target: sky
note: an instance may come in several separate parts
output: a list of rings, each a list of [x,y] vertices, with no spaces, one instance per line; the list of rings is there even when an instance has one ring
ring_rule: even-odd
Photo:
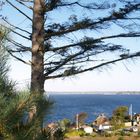
[[[96,91],[140,91],[140,64],[139,60],[132,61],[128,60],[130,61],[121,62],[115,65],[112,65],[111,68],[105,68],[101,70],[102,71],[97,70],[90,72],[85,73],[74,77],[64,79],[50,80],[46,81],[45,86],[45,90],[53,92],[54,91],[58,92],[65,91],[63,92],[68,91],[68,92],[73,91],[89,92]],[[13,61],[16,61],[11,63],[11,69],[10,76],[15,80],[18,82],[18,88],[23,89],[23,87],[27,87],[29,83],[30,79],[30,67],[15,60]],[[127,63],[127,68],[126,66]]]
[[[48,91],[57,91],[59,92],[64,91],[62,92],[69,91],[75,91],[79,92],[80,91],[84,92],[99,91],[140,91],[140,59],[136,59],[134,60],[129,60],[120,62],[114,65],[90,72],[89,72],[72,77],[63,79],[51,80],[49,80],[45,82],[45,90]],[[23,89],[29,86],[30,80],[30,66],[24,64],[12,58],[10,60],[11,69],[9,74],[12,79],[18,82],[17,86],[19,89]],[[20,18],[19,13],[15,13],[17,12],[11,10],[10,14],[13,15],[8,19],[12,22],[17,24],[15,25],[25,26],[26,22],[27,22],[24,18]],[[137,38],[132,41],[131,39],[126,41],[127,40],[123,40],[122,44],[124,44],[131,48],[133,46],[135,46],[133,50],[140,50],[140,39],[138,38]],[[5,7],[3,13],[8,15],[10,10],[10,7]],[[30,26],[25,27],[30,30]],[[30,45],[30,43],[26,41],[26,44]],[[116,41],[116,42],[120,41],[121,42],[118,38]],[[25,43],[22,39],[21,42]],[[28,54],[26,56],[28,59]]]

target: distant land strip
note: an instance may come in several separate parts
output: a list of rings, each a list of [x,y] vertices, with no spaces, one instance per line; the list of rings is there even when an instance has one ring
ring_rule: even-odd
[[[140,91],[46,91],[46,93],[53,94],[94,94],[97,95],[95,94],[100,95],[140,95]]]

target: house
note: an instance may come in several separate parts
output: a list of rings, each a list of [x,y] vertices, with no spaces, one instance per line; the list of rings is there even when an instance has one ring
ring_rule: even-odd
[[[137,126],[137,122],[135,121],[133,122],[126,122],[124,123],[125,127]]]
[[[137,124],[140,124],[140,114],[135,114],[134,117],[135,121],[136,119]]]
[[[132,126],[132,122],[126,122],[124,123],[125,127],[131,127]]]
[[[58,123],[53,122],[51,123],[50,123],[45,126],[44,127],[42,130],[44,134],[50,133],[53,134],[59,129]]]
[[[138,132],[138,127],[134,126],[131,128],[132,133],[133,132]]]
[[[82,127],[85,133],[90,134],[94,133],[93,132],[93,128],[89,126],[86,126],[86,125]]]
[[[140,114],[135,114],[132,119],[134,120],[127,122],[125,122],[125,127],[138,126],[140,126]]]
[[[100,114],[102,115],[99,115],[93,123],[93,125],[99,126],[100,125],[104,125],[102,124],[108,125],[109,124],[109,120],[104,114]]]
[[[99,131],[102,130],[109,130],[111,127],[109,120],[104,114],[100,114],[102,115],[99,115],[93,123],[93,126],[97,126],[97,128]]]
[[[138,132],[138,127],[136,126],[132,126],[130,127],[122,129],[125,131],[134,132]]]

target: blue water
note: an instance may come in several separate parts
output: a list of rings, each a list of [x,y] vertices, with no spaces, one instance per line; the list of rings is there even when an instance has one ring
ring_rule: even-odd
[[[140,113],[140,95],[102,95],[84,94],[70,94],[66,95],[52,95],[49,97],[55,101],[54,106],[52,110],[52,114],[45,118],[48,119],[50,121],[57,121],[62,119],[67,118],[73,121],[76,114],[82,112],[86,112],[88,115],[86,122],[92,122],[99,114],[103,113],[108,116],[108,117],[112,115],[112,112],[116,107],[121,106],[127,106],[129,107],[131,103],[133,106],[133,113]]]

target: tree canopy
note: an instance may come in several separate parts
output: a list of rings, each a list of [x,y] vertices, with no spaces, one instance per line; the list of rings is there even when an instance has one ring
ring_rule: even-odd
[[[113,112],[112,119],[111,117],[111,122],[113,125],[115,129],[117,129],[123,126],[125,121],[128,121],[128,107],[126,106],[120,106],[116,108]]]
[[[136,0],[103,0],[99,1],[69,0],[14,0],[5,0],[7,4],[11,6],[15,10],[17,10],[23,18],[29,21],[28,23],[31,28],[23,28],[17,25],[13,22],[12,24],[3,14],[2,20],[11,30],[14,34],[23,38],[24,42],[29,42],[27,43],[23,43],[13,38],[6,38],[9,42],[9,46],[8,51],[12,56],[26,64],[31,65],[31,91],[43,92],[44,88],[44,84],[45,80],[51,79],[60,78],[71,76],[96,69],[109,64],[113,64],[126,59],[140,56],[140,52],[139,50],[131,52],[131,49],[124,45],[122,39],[128,40],[131,38],[135,38],[140,37],[140,16],[139,18],[140,10],[140,2]],[[28,51],[31,55],[30,60],[24,59],[26,57],[20,57],[25,55]]]

